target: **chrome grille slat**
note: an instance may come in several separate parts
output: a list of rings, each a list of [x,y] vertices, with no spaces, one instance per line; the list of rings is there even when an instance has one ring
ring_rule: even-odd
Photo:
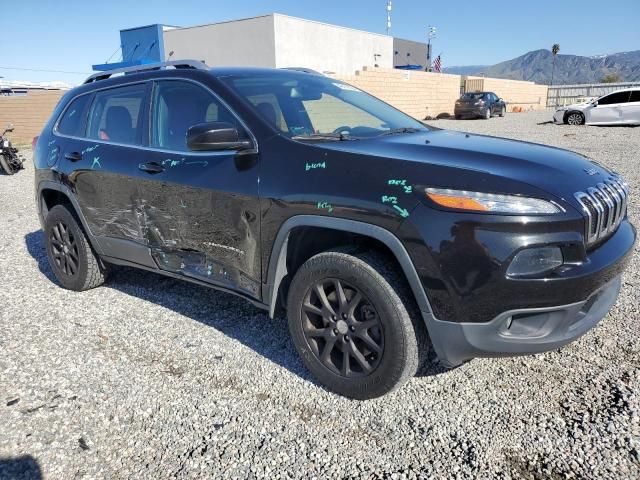
[[[597,243],[615,232],[626,215],[629,191],[628,185],[619,176],[613,176],[583,192],[575,192],[575,197],[582,207],[583,214],[586,218],[585,235],[587,246]]]

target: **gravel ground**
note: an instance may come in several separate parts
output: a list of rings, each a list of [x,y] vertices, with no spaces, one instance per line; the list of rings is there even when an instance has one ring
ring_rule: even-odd
[[[263,312],[232,296],[152,274],[128,269],[117,270],[106,286],[80,294],[58,288],[47,263],[33,201],[33,169],[30,165],[14,177],[0,176],[0,287],[0,478],[200,478],[205,477],[254,478],[519,478],[542,479],[573,478],[640,478],[640,347],[638,339],[640,264],[637,249],[617,304],[598,328],[561,350],[530,357],[474,360],[452,371],[435,371],[414,379],[398,392],[374,401],[360,402],[341,398],[319,387],[303,368],[289,340],[284,317],[271,322]],[[567,127],[541,123],[551,118],[549,112],[510,115],[485,121],[437,120],[437,126],[552,144],[584,153],[622,173],[636,191],[640,183],[638,160],[640,128]],[[638,202],[630,203],[630,215],[638,225]]]

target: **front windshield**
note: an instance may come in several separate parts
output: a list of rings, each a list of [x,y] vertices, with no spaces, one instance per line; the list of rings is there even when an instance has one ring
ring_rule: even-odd
[[[277,72],[255,73],[245,73],[223,77],[221,80],[237,93],[269,123],[281,132],[291,138],[316,137],[325,136],[328,140],[334,136],[351,139],[372,137],[395,132],[400,133],[428,130],[425,125],[368,94],[348,84],[323,76],[283,70]]]

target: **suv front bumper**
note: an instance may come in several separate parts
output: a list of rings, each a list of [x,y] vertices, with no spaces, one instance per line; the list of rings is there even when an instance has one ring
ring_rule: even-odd
[[[620,275],[583,301],[563,306],[514,310],[502,313],[488,323],[457,323],[432,319],[428,328],[432,337],[443,340],[434,343],[434,347],[439,358],[445,365],[452,367],[476,357],[491,357],[512,356],[542,352],[556,349],[573,341],[595,326],[606,315],[617,299],[622,284]]]

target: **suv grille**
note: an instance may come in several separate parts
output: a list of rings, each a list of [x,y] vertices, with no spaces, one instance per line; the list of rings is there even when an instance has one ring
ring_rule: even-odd
[[[584,192],[575,192],[575,197],[583,208],[583,212],[587,219],[585,233],[586,242],[588,246],[592,245],[606,238],[615,232],[619,225],[626,215],[629,188],[628,184],[617,175],[609,178]]]

